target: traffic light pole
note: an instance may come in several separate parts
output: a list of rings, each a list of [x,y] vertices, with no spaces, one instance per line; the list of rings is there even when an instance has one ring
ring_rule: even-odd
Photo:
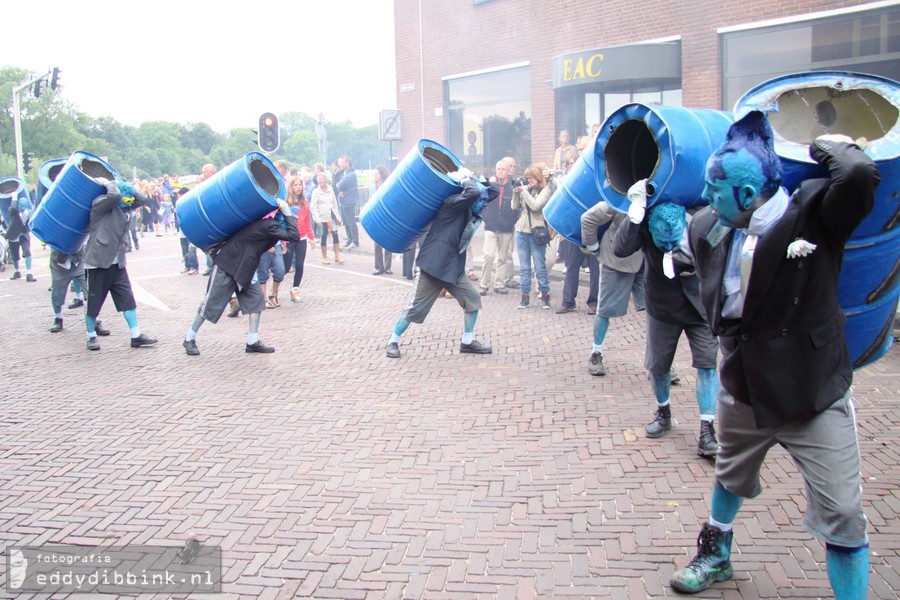
[[[19,93],[33,85],[36,82],[42,80],[50,74],[45,72],[45,74],[35,77],[17,87],[12,89],[14,136],[17,171],[17,177],[24,180],[23,144],[22,146],[21,125],[20,108]]]

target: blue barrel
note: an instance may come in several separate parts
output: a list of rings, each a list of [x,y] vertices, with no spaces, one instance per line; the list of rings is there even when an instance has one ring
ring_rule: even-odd
[[[31,201],[27,191],[25,181],[16,177],[7,177],[0,180],[0,216],[4,223],[9,223],[9,218],[8,211],[13,201],[19,202],[21,200]]]
[[[891,343],[891,324],[900,291],[900,177],[900,83],[873,75],[836,71],[817,71],[777,77],[752,88],[736,102],[734,113],[741,116],[751,109],[766,112],[775,136],[775,147],[784,167],[784,185],[791,192],[807,179],[828,176],[828,172],[809,157],[809,146],[818,136],[826,134],[844,134],[854,139],[865,137],[867,141],[865,152],[877,163],[881,179],[876,191],[874,208],[853,232],[845,247],[845,253],[838,284],[838,300],[847,317],[845,335],[854,369],[873,362],[885,354]]]
[[[377,244],[394,253],[401,253],[413,246],[418,239],[424,235],[443,202],[447,197],[461,192],[461,187],[446,175],[462,168],[462,162],[445,147],[434,141],[422,139],[410,151],[398,166],[366,204],[360,214],[360,222],[368,234]]]
[[[68,160],[67,158],[51,159],[43,163],[40,168],[38,174],[38,178],[36,188],[36,205],[40,203],[49,190]]]
[[[272,162],[263,153],[251,152],[234,162],[181,197],[176,206],[179,225],[188,240],[197,247],[203,249],[226,239],[247,225],[261,218],[277,208],[277,199],[286,199],[286,191],[283,180]]]
[[[596,136],[583,151],[568,173],[562,178],[561,183],[543,210],[543,214],[549,226],[570,241],[583,247],[581,235],[581,215],[601,201],[598,183],[598,173],[602,173],[603,157],[602,146],[596,143]]]
[[[96,181],[101,178],[112,181],[121,178],[114,168],[102,159],[86,152],[76,151],[68,159],[35,212],[30,223],[31,229],[35,236],[52,248],[68,254],[76,252],[86,241],[89,230],[91,204],[96,197],[106,192],[106,187]]]
[[[702,197],[705,181],[705,166],[710,155],[725,141],[727,132],[735,117],[730,113],[708,109],[690,109],[682,107],[633,103],[624,106],[615,112],[605,121],[597,135],[597,144],[603,151],[603,170],[598,173],[598,183],[601,197],[617,210],[626,211],[630,203],[627,198],[627,192],[631,185],[642,179],[648,179],[648,206],[663,201],[672,202],[687,207],[705,203]]]

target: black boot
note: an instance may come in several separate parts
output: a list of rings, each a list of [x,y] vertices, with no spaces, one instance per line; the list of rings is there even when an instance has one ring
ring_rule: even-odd
[[[55,318],[53,324],[50,329],[50,333],[55,333],[59,332],[63,330],[63,318]]]
[[[698,455],[708,457],[714,457],[718,449],[718,445],[715,431],[712,421],[702,420],[698,442]]]
[[[658,407],[653,420],[649,424],[645,426],[645,430],[649,438],[657,438],[662,436],[667,431],[671,429],[671,416],[670,405],[668,405]]]

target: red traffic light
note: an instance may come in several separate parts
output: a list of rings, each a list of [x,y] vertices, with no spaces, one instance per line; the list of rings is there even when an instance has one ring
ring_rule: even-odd
[[[264,126],[269,127],[271,127],[274,123],[274,119],[270,116],[266,116],[263,121]]]
[[[258,142],[260,149],[266,152],[275,152],[278,148],[280,144],[280,135],[278,119],[274,113],[266,112],[261,115],[259,119],[259,137]]]

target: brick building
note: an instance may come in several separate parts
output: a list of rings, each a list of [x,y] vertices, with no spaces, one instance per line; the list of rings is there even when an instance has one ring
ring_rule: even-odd
[[[756,84],[776,76],[803,71],[831,69],[864,72],[900,80],[900,0],[874,2],[814,0],[700,0],[690,1],[592,0],[547,2],[543,0],[395,0],[397,106],[402,118],[402,134],[397,152],[402,158],[420,137],[443,143],[475,170],[511,153],[521,165],[552,160],[559,130],[567,129],[573,141],[627,102],[648,102],[730,110],[739,96]]]

